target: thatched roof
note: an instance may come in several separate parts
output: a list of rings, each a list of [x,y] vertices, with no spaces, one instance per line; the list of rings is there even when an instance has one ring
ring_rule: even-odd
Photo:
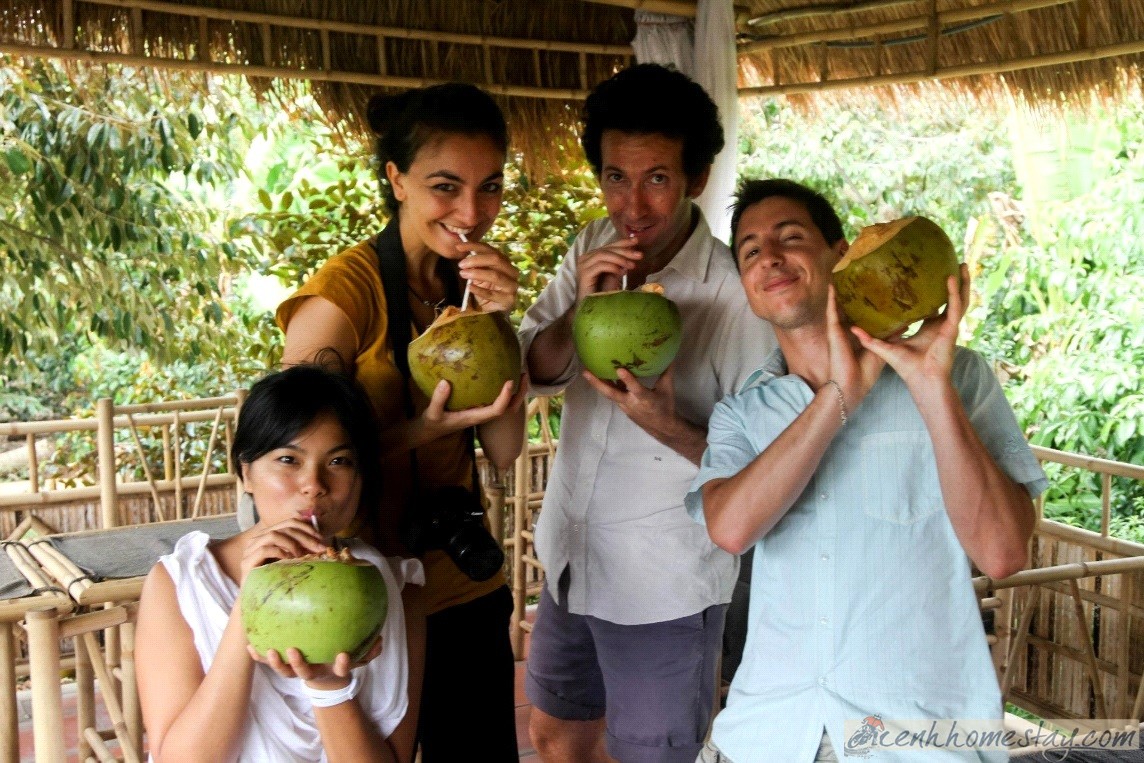
[[[319,102],[354,125],[364,125],[359,116],[370,92],[454,79],[475,82],[499,96],[510,118],[515,144],[531,157],[553,157],[567,144],[583,97],[592,86],[632,60],[635,8],[695,15],[695,0],[155,0],[0,0],[0,53],[155,66],[168,69],[244,74],[256,78],[312,79]],[[1137,77],[1144,47],[1144,0],[736,0],[743,94],[794,94],[882,84],[909,83],[937,78],[978,95],[1005,87],[1025,93],[1033,100],[1057,100],[1087,93],[1092,88],[1115,91],[1126,77]]]

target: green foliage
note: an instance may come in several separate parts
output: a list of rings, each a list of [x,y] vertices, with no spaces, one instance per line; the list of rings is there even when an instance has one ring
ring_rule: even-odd
[[[9,366],[32,352],[49,352],[59,345],[103,341],[120,348],[142,347],[159,360],[224,355],[259,330],[258,321],[234,313],[219,285],[240,267],[237,249],[221,235],[211,190],[230,181],[241,161],[244,138],[240,104],[224,98],[207,98],[173,80],[164,91],[134,71],[63,66],[39,60],[21,66],[0,58],[0,195],[7,200],[0,211],[0,277],[0,347]]]
[[[1028,217],[1013,240],[982,260],[978,286],[985,308],[975,339],[979,346],[1006,359],[1007,394],[1034,444],[1144,465],[1144,382],[1140,372],[1144,359],[1144,259],[1140,258],[1144,221],[1144,104],[1129,102],[1112,113],[1089,114],[1089,123],[1106,127],[1106,158],[1086,148],[1074,156],[1068,152],[1067,132],[1057,153],[1066,167],[1091,159],[1082,174],[1089,179],[1087,193],[1071,189],[1024,204]],[[1096,478],[1053,467],[1054,489],[1046,499],[1046,514],[1094,530],[1100,526],[1099,482]],[[1144,484],[1118,478],[1113,483],[1113,528],[1144,541],[1139,519],[1144,498]]]
[[[939,104],[917,101],[901,104],[901,113],[891,113],[872,100],[862,105],[856,98],[849,107],[825,106],[814,114],[800,114],[771,101],[752,101],[741,104],[739,177],[744,178],[784,177],[802,182],[825,194],[836,206],[852,237],[864,225],[914,214],[928,216],[944,228],[956,244],[964,238],[968,220],[988,211],[988,193],[1013,187],[1015,180],[1003,120],[955,101]]]

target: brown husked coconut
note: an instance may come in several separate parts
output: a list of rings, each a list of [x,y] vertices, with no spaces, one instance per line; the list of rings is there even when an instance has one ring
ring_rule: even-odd
[[[446,404],[447,410],[454,411],[488,405],[495,401],[506,381],[513,381],[515,390],[521,374],[521,356],[519,343],[513,327],[503,312],[483,312],[478,309],[463,310],[450,306],[417,338],[408,345],[408,361],[412,378],[425,395],[431,396],[438,382],[443,379],[451,384],[451,394]]]
[[[959,275],[959,262],[952,243],[941,227],[927,218],[915,216],[865,227],[833,270],[833,278],[839,307],[852,323],[878,338],[884,338],[913,323],[936,314],[947,301],[947,278]]]

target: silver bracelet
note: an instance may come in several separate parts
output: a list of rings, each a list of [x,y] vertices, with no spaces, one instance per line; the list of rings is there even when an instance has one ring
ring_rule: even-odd
[[[302,687],[304,692],[310,699],[312,706],[324,708],[334,706],[354,699],[360,690],[360,682],[356,674],[351,674],[350,682],[345,687],[327,690],[316,689],[311,687],[303,680]]]
[[[837,381],[833,379],[826,380],[826,384],[833,385],[836,392],[840,409],[840,416],[842,425],[846,424],[848,420],[848,414],[844,397],[841,387]]]

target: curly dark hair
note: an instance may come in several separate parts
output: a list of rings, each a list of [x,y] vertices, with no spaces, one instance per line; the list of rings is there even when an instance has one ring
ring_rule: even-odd
[[[397,213],[399,204],[387,179],[385,169],[391,160],[402,173],[407,173],[418,152],[426,143],[444,134],[458,134],[468,136],[487,136],[502,152],[508,149],[508,131],[503,112],[490,95],[473,85],[464,83],[446,83],[424,88],[411,89],[394,95],[374,95],[367,104],[367,117],[370,127],[377,137],[376,150],[379,177],[386,206],[391,215]]]
[[[623,70],[596,86],[587,98],[582,116],[583,125],[581,141],[586,157],[598,176],[602,170],[601,142],[603,131],[611,129],[632,134],[660,134],[683,141],[683,168],[689,180],[698,178],[711,164],[725,144],[717,106],[701,86],[677,70],[656,64],[640,64]]]

